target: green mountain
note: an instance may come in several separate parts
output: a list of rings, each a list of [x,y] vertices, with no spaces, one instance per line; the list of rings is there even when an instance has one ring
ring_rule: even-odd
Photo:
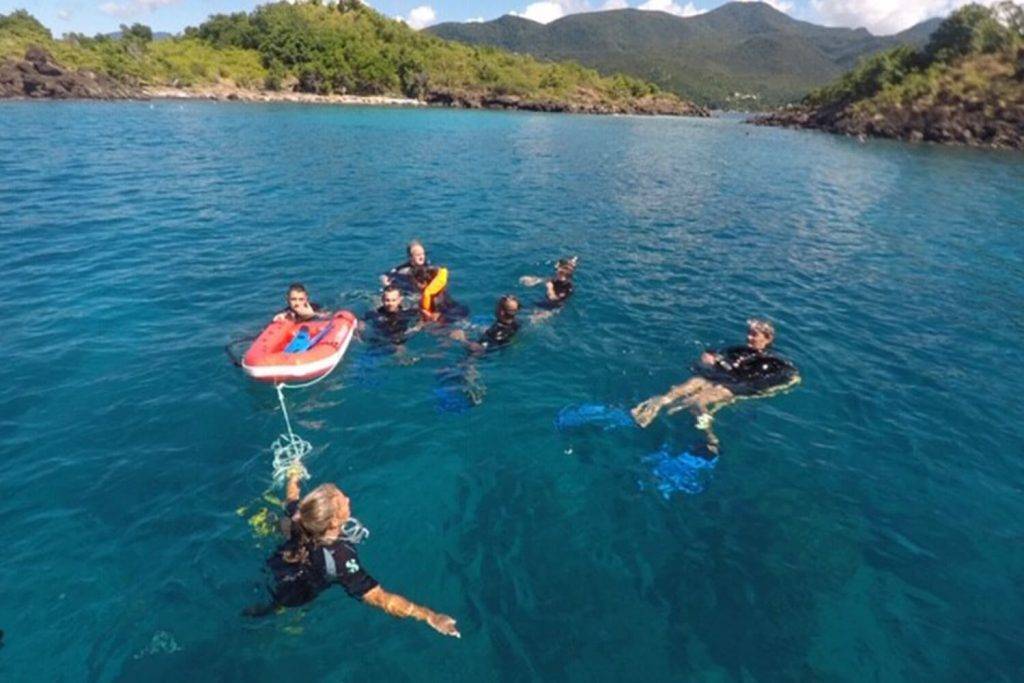
[[[930,20],[893,36],[875,36],[864,29],[832,28],[799,21],[761,2],[733,2],[701,15],[685,18],[665,13],[627,9],[569,15],[546,25],[509,15],[484,23],[444,23],[427,30],[443,38],[471,44],[485,44],[546,59],[573,60],[604,73],[622,72],[648,80],[687,99],[714,106],[770,107],[799,99],[812,89],[829,82],[854,65],[860,57],[903,44],[922,45],[940,21]]]

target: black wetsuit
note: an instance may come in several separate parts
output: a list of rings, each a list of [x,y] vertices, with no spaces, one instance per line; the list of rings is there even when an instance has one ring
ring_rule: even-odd
[[[710,367],[700,364],[694,368],[697,375],[724,386],[736,395],[743,396],[754,395],[791,382],[797,375],[797,370],[792,363],[766,351],[759,351],[749,346],[735,346],[719,351],[708,351],[716,355],[716,362]]]
[[[453,322],[464,319],[469,316],[469,311],[468,307],[456,301],[450,297],[446,291],[443,291],[434,297],[434,311],[441,314],[441,320],[444,322]]]
[[[562,280],[556,278],[550,281],[556,298],[552,300],[546,297],[545,299],[537,303],[537,307],[547,310],[556,310],[562,307],[574,291],[574,286],[572,280],[567,278]]]
[[[417,288],[412,277],[413,270],[417,267],[407,260],[407,261],[392,268],[388,271],[382,274],[393,284],[401,289],[404,293],[415,293]],[[429,267],[430,263],[426,261],[423,266]]]
[[[282,554],[294,550],[298,541],[297,531],[282,545],[267,562],[274,576],[275,582],[271,590],[274,606],[296,607],[308,603],[332,585],[338,584],[353,598],[360,599],[368,592],[380,584],[362,568],[355,546],[345,541],[339,540],[327,546],[309,546],[306,563],[288,563]],[[292,501],[285,508],[289,516],[294,515],[298,505],[298,501]]]
[[[498,320],[491,325],[478,340],[478,344],[486,350],[490,350],[502,347],[510,343],[518,331],[520,326],[518,321],[514,320],[507,321]]]
[[[373,324],[375,334],[393,344],[401,344],[405,342],[410,327],[412,327],[418,319],[418,311],[410,309],[400,309],[394,312],[389,312],[384,306],[380,306],[376,310],[367,312],[364,317],[365,321]]]

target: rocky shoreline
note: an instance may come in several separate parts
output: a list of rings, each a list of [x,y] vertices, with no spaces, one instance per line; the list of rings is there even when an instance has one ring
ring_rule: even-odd
[[[579,101],[538,100],[512,95],[493,95],[488,93],[457,91],[445,89],[431,90],[426,95],[426,101],[431,104],[470,109],[497,109],[563,113],[609,115],[654,115],[710,117],[710,111],[704,107],[672,97],[660,96],[644,96],[625,103],[603,101],[597,96],[583,93]]]
[[[456,108],[517,110],[564,113],[696,116],[701,117],[711,116],[709,111],[695,104],[664,96],[647,96],[624,103],[610,103],[603,101],[595,94],[581,93],[579,101],[537,100],[515,96],[443,89],[428,90],[422,99],[385,96],[321,95],[287,90],[277,91],[246,89],[227,83],[190,87],[164,86],[130,86],[102,74],[87,70],[73,70],[60,66],[44,48],[31,47],[22,60],[7,59],[0,63],[0,99],[58,99],[137,100],[163,99],[178,100],[205,100],[227,102],[291,103],[398,107],[443,106]]]
[[[935,92],[909,100],[888,100],[880,98],[824,107],[796,106],[748,119],[748,124],[820,130],[826,132],[862,138],[871,137],[889,138],[915,142],[922,141],[1003,149],[1024,150],[1024,47],[1016,55],[1016,64],[997,57],[986,56],[975,59],[975,68],[980,64],[989,79],[971,87],[957,86],[967,79],[959,78],[955,70],[948,84],[944,82]]]
[[[896,139],[913,142],[930,142],[1005,149],[1024,150],[1024,108],[994,108],[996,112],[988,113],[983,103],[976,101],[964,102],[952,100],[935,105],[896,105],[873,112],[859,112],[848,108],[836,110],[795,107],[748,119],[748,124],[819,130],[825,132],[861,138],[875,137]]]

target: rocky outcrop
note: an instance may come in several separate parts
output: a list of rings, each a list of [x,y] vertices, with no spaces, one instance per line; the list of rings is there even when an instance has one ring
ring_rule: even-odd
[[[707,117],[711,115],[708,110],[691,102],[684,101],[670,95],[656,95],[611,102],[600,98],[597,94],[584,91],[577,93],[575,97],[560,100],[546,99],[534,99],[513,95],[442,88],[434,88],[425,93],[425,99],[429,104],[472,109],[499,109],[565,113],[663,115]]]
[[[0,64],[0,98],[111,99],[122,99],[138,97],[140,92],[105,75],[86,70],[70,70],[58,64],[47,51],[39,47],[29,47],[23,60],[7,59]]]
[[[844,108],[837,110],[827,110],[799,107],[779,111],[750,121],[757,125],[764,125],[814,129],[856,137],[881,137],[915,141],[921,141],[1024,150],[1024,104],[948,97],[937,103],[895,103],[889,106],[868,109]]]
[[[822,107],[796,106],[751,119],[750,124],[812,129],[858,137],[882,137],[906,140],[1024,150],[1024,47],[1012,59],[985,56],[954,68],[928,94],[906,99],[874,98],[867,100]]]

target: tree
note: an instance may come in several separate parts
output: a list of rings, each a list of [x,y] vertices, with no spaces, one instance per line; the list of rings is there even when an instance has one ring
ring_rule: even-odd
[[[123,24],[120,26],[121,36],[122,40],[133,40],[144,43],[152,42],[153,38],[153,33],[151,28],[141,23],[136,23],[129,26]]]
[[[948,17],[936,30],[925,48],[925,53],[931,62],[949,62],[965,55],[976,53],[990,53],[1009,48],[1017,38],[1014,31],[1002,24],[993,10],[977,4],[970,4],[960,8]]]

